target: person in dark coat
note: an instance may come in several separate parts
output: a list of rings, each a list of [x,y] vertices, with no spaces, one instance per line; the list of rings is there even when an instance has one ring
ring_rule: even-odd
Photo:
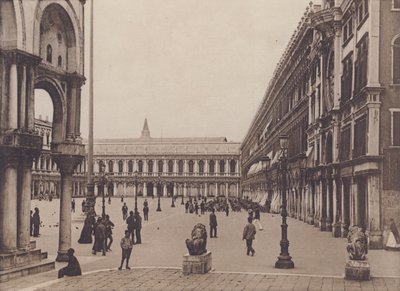
[[[143,210],[144,216],[144,220],[147,221],[148,221],[149,206],[148,208],[148,206],[144,206]]]
[[[195,202],[195,210],[196,216],[198,214],[199,206],[197,202]]]
[[[75,200],[74,198],[71,202],[71,212],[75,213],[75,207],[76,203],[75,205]]]
[[[82,229],[80,237],[78,241],[78,243],[85,244],[92,243],[92,234],[93,228],[92,230],[93,224],[92,218],[91,218],[89,214],[85,219],[83,228]]]
[[[129,216],[126,220],[127,226],[127,228],[131,236],[131,239],[134,244],[134,239],[135,233],[134,235],[135,225],[135,219],[133,211],[130,211],[130,215]]]
[[[189,207],[189,201],[186,201],[185,206],[185,213],[188,213]]]
[[[215,210],[213,209],[212,208],[212,212],[209,217],[210,231],[210,238],[214,238],[213,237],[217,238],[217,219],[215,214]]]
[[[68,265],[65,267],[59,270],[58,274],[58,278],[62,278],[65,276],[78,276],[82,275],[82,274],[79,262],[75,256],[74,255],[74,250],[75,249],[71,248],[67,250],[68,260]]]
[[[136,244],[141,244],[141,233],[142,223],[142,219],[138,211],[137,213],[136,211],[135,216],[135,224],[134,226],[136,238]]]
[[[34,213],[32,217],[33,219],[33,235],[34,237],[38,237],[39,235],[40,223],[40,219],[39,210],[36,206],[34,209]]]
[[[33,236],[33,230],[34,226],[33,221],[33,212],[31,209],[30,214],[30,236]]]
[[[86,205],[86,201],[84,198],[81,204],[83,214],[85,211]]]
[[[126,220],[127,218],[128,210],[128,206],[127,208],[126,204],[125,202],[122,208],[123,220]]]
[[[255,226],[252,223],[253,219],[249,215],[248,220],[248,222],[243,231],[243,235],[242,240],[246,240],[247,251],[247,255],[251,254],[253,257],[255,253],[255,251],[252,246],[252,243],[255,238],[256,230]]]
[[[200,204],[200,208],[201,214],[204,214],[205,212],[205,204],[203,199]]]
[[[106,247],[105,243],[106,235],[106,229],[103,221],[102,218],[99,217],[94,231],[95,239],[94,245],[93,248],[93,254],[96,255],[96,252],[101,251],[102,251],[102,255],[105,256],[106,254]]]
[[[106,237],[105,241],[106,247],[106,251],[111,251],[111,248],[110,248],[113,242],[112,229],[115,225],[114,224],[110,219],[109,215],[106,215],[105,218],[105,222],[104,222],[106,230]],[[108,243],[106,242],[109,241]]]
[[[229,205],[226,205],[225,209],[226,215],[227,216],[229,216]]]

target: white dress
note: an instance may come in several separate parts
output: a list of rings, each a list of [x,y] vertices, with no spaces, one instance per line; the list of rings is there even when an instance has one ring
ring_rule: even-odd
[[[390,232],[389,235],[388,240],[386,245],[386,249],[400,251],[400,243],[397,243],[395,238],[393,232]]]

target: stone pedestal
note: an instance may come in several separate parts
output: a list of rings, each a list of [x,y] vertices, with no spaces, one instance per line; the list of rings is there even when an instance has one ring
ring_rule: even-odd
[[[366,260],[361,261],[359,260],[351,260],[348,258],[346,259],[345,274],[345,279],[350,280],[356,280],[361,281],[370,280],[370,265],[368,261]]]
[[[186,254],[183,256],[183,260],[182,271],[184,275],[197,274],[204,274],[211,270],[212,266],[212,259],[211,252],[209,251],[201,255],[192,255]]]

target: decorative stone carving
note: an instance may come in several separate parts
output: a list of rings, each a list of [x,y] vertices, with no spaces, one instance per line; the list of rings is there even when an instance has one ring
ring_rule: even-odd
[[[194,226],[194,227],[191,233],[191,239],[186,239],[186,245],[188,249],[189,253],[189,255],[200,255],[206,252],[207,238],[207,233],[205,225],[199,223]]]
[[[366,260],[366,255],[368,252],[368,241],[367,236],[365,232],[361,227],[357,226],[352,226],[354,227],[350,227],[349,232],[347,238],[348,240],[347,251],[351,260]]]

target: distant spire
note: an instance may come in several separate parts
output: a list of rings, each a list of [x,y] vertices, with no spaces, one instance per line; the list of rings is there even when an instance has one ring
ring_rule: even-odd
[[[150,133],[148,125],[147,118],[145,118],[144,124],[141,136],[142,138],[146,138],[150,137]]]

